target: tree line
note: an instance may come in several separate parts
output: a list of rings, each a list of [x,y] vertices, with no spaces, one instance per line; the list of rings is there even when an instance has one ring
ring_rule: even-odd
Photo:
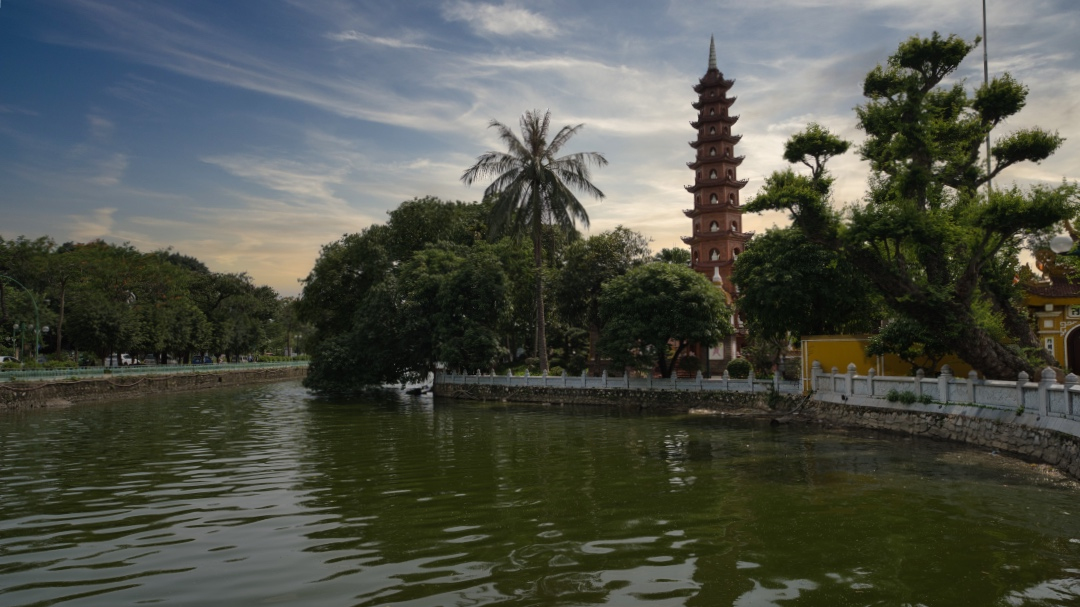
[[[470,372],[543,370],[537,346],[537,282],[543,283],[548,372],[576,374],[598,365],[602,356],[620,371],[625,367],[669,374],[690,343],[716,343],[730,332],[730,310],[718,290],[701,275],[688,268],[686,250],[666,250],[653,257],[646,237],[622,226],[584,239],[578,232],[544,225],[539,234],[541,265],[535,266],[535,247],[528,234],[492,237],[490,218],[495,202],[453,202],[427,197],[407,201],[388,213],[389,220],[325,245],[305,283],[298,311],[315,328],[311,339],[312,361],[305,384],[324,392],[352,392],[376,385],[421,381],[439,365]]]
[[[292,352],[296,352],[295,340],[306,328],[297,317],[293,298],[281,297],[270,287],[257,285],[244,273],[214,273],[200,260],[168,249],[144,253],[127,244],[112,244],[101,241],[57,243],[48,237],[32,239],[20,237],[0,243],[0,351],[18,358],[25,364],[35,364],[35,350],[40,339],[42,355],[56,362],[105,363],[113,353],[130,353],[140,360],[151,356],[163,363],[171,358],[186,362],[194,354],[238,356],[261,354],[273,348],[281,350],[287,341]]]

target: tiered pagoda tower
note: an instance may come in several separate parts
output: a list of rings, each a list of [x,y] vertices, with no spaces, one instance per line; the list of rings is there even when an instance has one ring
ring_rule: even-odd
[[[745,157],[736,155],[735,148],[742,136],[731,133],[738,118],[728,111],[737,98],[726,96],[735,80],[726,80],[717,67],[715,41],[710,39],[708,71],[693,88],[699,99],[691,105],[698,111],[698,119],[690,123],[697,132],[697,138],[688,144],[696,150],[695,160],[686,164],[695,172],[694,184],[685,187],[694,197],[694,207],[683,212],[692,220],[692,235],[682,239],[691,248],[691,267],[702,273],[725,292],[729,302],[734,300],[735,291],[730,279],[734,261],[753,234],[743,230],[739,193],[748,181],[738,179],[737,171]],[[723,359],[733,356],[736,344],[731,342],[726,350],[718,347],[709,358],[712,367],[717,362],[716,357]]]

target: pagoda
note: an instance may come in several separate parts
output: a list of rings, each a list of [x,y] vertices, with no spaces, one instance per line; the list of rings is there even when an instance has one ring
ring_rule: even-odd
[[[735,148],[742,137],[731,132],[739,117],[729,112],[736,98],[726,96],[735,80],[726,80],[717,67],[715,41],[711,37],[708,70],[693,88],[699,99],[691,105],[698,111],[696,120],[690,123],[697,132],[696,139],[688,144],[697,151],[694,161],[687,163],[695,175],[694,184],[685,187],[694,197],[694,207],[683,212],[692,220],[692,235],[682,239],[691,249],[691,267],[702,273],[723,291],[729,302],[734,302],[735,288],[730,280],[734,261],[743,250],[752,233],[743,231],[739,193],[748,180],[738,178],[737,170],[745,158],[736,155]],[[714,364],[735,355],[736,344],[732,339],[727,348],[716,348],[708,358]],[[736,317],[735,328],[740,328]]]

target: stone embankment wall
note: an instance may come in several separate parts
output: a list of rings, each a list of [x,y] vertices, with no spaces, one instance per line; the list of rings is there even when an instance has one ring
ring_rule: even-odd
[[[780,394],[763,391],[754,393],[713,391],[704,392],[615,388],[592,389],[543,387],[533,386],[466,385],[443,383],[436,383],[431,390],[437,396],[485,401],[489,400],[564,405],[587,405],[622,406],[652,410],[678,412],[704,406],[716,410],[741,410],[754,409],[763,412],[791,409],[808,400],[804,396]]]
[[[631,407],[655,411],[684,412],[692,411],[741,414],[772,418],[786,423],[793,421],[839,427],[864,428],[956,441],[989,448],[1046,463],[1080,480],[1080,423],[1068,419],[1041,416],[1037,413],[998,410],[968,405],[918,404],[909,405],[880,402],[829,402],[808,397],[772,393],[698,392],[663,390],[592,389],[436,384],[433,389],[435,395],[462,399],[541,403],[555,405],[599,405]]]
[[[69,405],[73,403],[138,397],[162,393],[170,393],[255,383],[272,382],[304,378],[308,367],[279,367],[273,368],[216,372],[196,372],[188,374],[151,375],[132,377],[81,379],[47,382],[10,382],[0,383],[0,411]]]

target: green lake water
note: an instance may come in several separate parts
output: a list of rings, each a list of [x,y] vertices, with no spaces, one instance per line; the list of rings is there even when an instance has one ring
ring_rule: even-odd
[[[844,432],[697,416],[652,416],[615,408],[543,407],[410,398],[315,400],[298,383],[285,383],[0,415],[0,605],[305,605],[736,605],[740,606],[985,605],[1080,605],[1080,489],[1039,467],[966,446],[867,432]]]

